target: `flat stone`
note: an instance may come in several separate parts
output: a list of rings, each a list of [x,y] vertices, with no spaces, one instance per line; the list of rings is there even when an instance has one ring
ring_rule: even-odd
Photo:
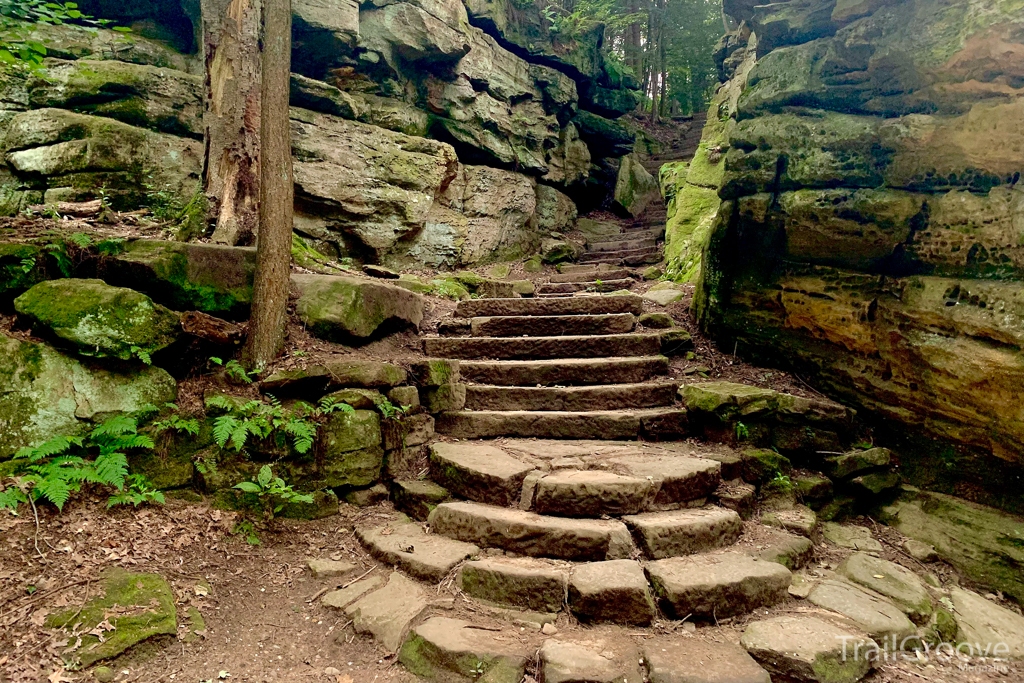
[[[465,361],[461,363],[462,374],[467,380],[481,384],[501,386],[543,386],[602,385],[636,383],[645,381],[659,375],[667,375],[669,368],[668,358],[660,356],[638,358],[592,359],[568,359],[529,361]]]
[[[618,314],[546,316],[502,316],[473,318],[471,322],[471,334],[475,337],[556,336],[625,334],[633,331],[638,320],[631,312]]]
[[[358,581],[344,588],[330,592],[324,595],[321,601],[324,606],[337,609],[343,609],[364,595],[384,585],[385,581],[383,576],[379,575],[374,575]]]
[[[812,616],[782,616],[751,623],[741,637],[741,644],[751,656],[773,675],[785,679],[823,683],[854,683],[865,677],[871,670],[871,663],[866,656],[853,656],[876,646],[871,640],[856,632]]]
[[[437,431],[442,434],[463,440],[505,437],[527,437],[551,439],[590,439],[596,437],[620,440],[637,438],[641,428],[642,413],[638,411],[596,411],[579,412],[557,411],[545,412],[523,411],[461,411],[439,414],[437,421]]]
[[[563,358],[586,358],[651,356],[661,353],[660,339],[654,335],[628,334],[612,335],[508,338],[504,337],[434,338],[424,338],[424,351],[427,355],[463,359],[533,360]]]
[[[879,447],[861,451],[854,451],[840,455],[824,458],[826,473],[837,479],[844,479],[869,470],[882,467],[888,467],[891,463],[891,453],[889,449]]]
[[[540,649],[540,666],[543,683],[627,683],[632,680],[640,682],[640,673],[632,663],[636,659],[623,657],[606,657],[590,648],[576,643],[546,640]]]
[[[921,625],[927,622],[933,611],[932,600],[923,582],[914,572],[886,560],[864,553],[857,552],[847,558],[837,569],[839,574],[890,599],[910,617],[916,624]]]
[[[356,565],[348,562],[325,559],[310,559],[307,564],[314,578],[325,578],[343,576],[352,572],[356,569]]]
[[[481,299],[461,301],[457,304],[455,316],[470,318],[485,316],[528,316],[581,315],[615,314],[628,313],[639,316],[643,311],[643,302],[639,296],[630,295],[618,297],[571,297],[563,299]]]
[[[743,525],[740,517],[735,511],[716,508],[647,513],[626,517],[622,520],[633,530],[643,550],[648,557],[655,560],[704,552],[731,545],[737,541],[742,532]]]
[[[412,673],[428,680],[449,680],[457,676],[472,680],[478,679],[491,683],[518,683],[522,680],[529,657],[526,648],[492,630],[477,628],[469,622],[457,619],[435,616],[412,629],[399,654],[398,660]]]
[[[685,293],[680,290],[676,289],[663,289],[659,290],[651,290],[643,295],[643,299],[661,306],[666,306],[682,299]]]
[[[852,621],[873,639],[882,640],[896,638],[897,644],[905,638],[912,637],[912,642],[907,642],[910,647],[919,643],[914,625],[899,608],[881,596],[867,591],[849,582],[834,580],[825,580],[817,585],[808,596],[807,600],[818,606],[841,614]]]
[[[719,554],[669,558],[650,563],[647,568],[648,576],[657,596],[662,599],[674,618],[684,618],[690,615],[700,618],[721,618],[747,613],[759,607],[771,606],[786,599],[791,577],[791,572],[780,564],[756,559],[742,553],[729,552]]]
[[[658,382],[660,383],[623,384],[575,387],[514,387],[477,385],[467,386],[465,407],[470,410],[522,411],[595,411],[622,409],[639,409],[669,406],[673,405],[677,384],[673,382]]]
[[[568,604],[573,613],[583,620],[593,622],[607,622],[641,626],[649,624],[657,614],[652,595],[642,567],[637,561],[624,559],[584,564],[576,568],[569,583]]]
[[[569,570],[569,566],[546,560],[527,557],[523,558],[493,557],[470,561],[464,564],[461,571],[461,585],[464,592],[474,597],[498,604],[549,613],[560,612],[565,602]]]
[[[437,481],[458,496],[475,501],[501,506],[515,505],[519,501],[524,477],[535,467],[514,458],[497,447],[468,441],[468,443],[436,443],[430,446],[430,457],[432,474]]]
[[[311,365],[305,368],[277,372],[263,380],[260,384],[261,391],[272,394],[277,397],[302,396],[308,398],[310,394],[322,394],[331,390],[349,387],[376,388],[398,386],[404,384],[407,379],[407,372],[399,366],[372,360],[354,359],[342,356],[331,359],[321,364]]]
[[[499,548],[530,556],[584,561],[628,558],[632,549],[632,542],[626,526],[618,520],[582,520],[538,515],[534,513],[468,502],[442,503],[432,513],[430,521],[434,533],[447,536],[484,547]]]
[[[313,335],[326,340],[345,343],[357,339],[365,340],[377,334],[378,328],[402,325],[418,328],[423,317],[424,297],[399,287],[366,278],[309,274],[293,274],[290,281],[300,294],[296,303],[296,313]]]
[[[731,643],[721,643],[694,638],[659,637],[645,640],[642,653],[647,668],[649,683],[771,683],[770,675],[742,648]]]
[[[674,455],[642,454],[636,453],[610,457],[605,461],[607,465],[636,477],[649,479],[657,488],[653,501],[649,507],[653,510],[676,509],[692,501],[706,498],[714,492],[720,483],[721,464],[713,460]]]
[[[961,642],[970,644],[974,651],[965,653],[977,656],[997,656],[1019,658],[1024,658],[1024,617],[992,602],[973,592],[954,587],[951,592],[951,596],[959,629],[958,638]]]
[[[734,510],[745,520],[752,517],[756,499],[756,487],[742,482],[732,481],[721,485],[715,492],[714,497],[721,506]]]
[[[480,551],[475,545],[432,534],[426,534],[418,523],[398,523],[368,530],[362,529],[356,532],[357,537],[374,557],[389,564],[397,566],[417,578],[437,582],[443,579],[458,563]]]
[[[620,268],[601,271],[593,269],[581,272],[569,272],[552,274],[548,280],[552,283],[587,282],[593,282],[599,279],[607,281],[626,279],[631,276],[631,271]]]
[[[903,544],[903,548],[910,556],[919,561],[925,563],[938,561],[939,557],[935,547],[930,544],[912,539],[907,539]]]
[[[420,521],[425,521],[435,506],[450,499],[450,491],[433,482],[428,480],[394,480],[392,487],[392,499],[396,509]]]
[[[824,539],[840,547],[869,552],[882,552],[881,543],[874,538],[868,528],[857,526],[848,526],[830,522],[822,524],[822,535]]]
[[[349,504],[358,507],[370,507],[379,504],[388,499],[389,493],[387,488],[383,483],[379,483],[367,488],[349,491],[344,494],[344,501]]]
[[[810,563],[814,555],[814,544],[807,537],[787,535],[788,534],[774,540],[757,554],[760,559],[780,564],[792,571],[803,567]]]
[[[562,470],[543,477],[537,482],[533,500],[533,509],[540,514],[579,517],[597,517],[603,515],[619,515],[636,513],[644,509],[647,501],[654,498],[654,483],[647,479],[619,475],[609,472],[593,470],[586,471]]]
[[[773,511],[762,515],[761,522],[766,525],[780,528],[810,538],[814,537],[818,526],[818,518],[814,511],[801,504],[791,509]]]
[[[419,392],[417,387],[413,386],[402,386],[393,388],[387,394],[389,400],[396,406],[400,406],[413,413],[419,412],[420,405]]]
[[[393,653],[397,652],[410,625],[428,607],[428,597],[425,591],[414,581],[394,571],[384,587],[368,594],[345,608],[346,615],[353,620],[354,629],[360,633],[370,633],[388,651]]]

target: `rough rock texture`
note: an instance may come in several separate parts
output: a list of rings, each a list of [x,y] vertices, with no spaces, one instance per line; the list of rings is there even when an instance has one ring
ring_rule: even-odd
[[[292,276],[292,284],[300,291],[296,307],[298,315],[314,335],[330,340],[342,342],[357,339],[366,339],[395,327],[407,326],[418,327],[423,318],[423,297],[410,291],[374,280],[342,276],[296,274]]]
[[[822,683],[855,683],[870,672],[873,663],[863,654],[870,647],[875,647],[875,643],[854,630],[838,626],[813,616],[783,616],[751,623],[741,638],[741,644],[754,658],[771,673],[785,678]]]
[[[986,656],[1000,656],[1016,658],[1024,657],[1024,619],[1018,614],[991,602],[975,593],[954,587],[951,596],[959,629],[958,638],[961,642],[970,644],[972,654]],[[996,647],[1000,647],[1000,652],[996,652]]]
[[[153,302],[150,298],[131,289],[112,287],[98,280],[60,279],[37,284],[15,300],[15,311],[30,320],[37,329],[53,336],[74,348],[79,355],[129,360],[137,357],[148,362],[150,354],[167,347],[177,339],[180,333],[179,315]]]
[[[912,571],[888,561],[861,552],[853,554],[840,565],[838,572],[850,580],[889,598],[909,616],[917,625],[927,621],[933,612],[932,601],[927,589],[922,581]]]
[[[644,641],[643,654],[650,683],[772,683],[769,674],[754,661],[742,648],[730,643],[720,643],[693,638],[687,639],[661,637]]]
[[[525,649],[490,631],[476,628],[471,623],[456,619],[436,616],[415,627],[402,647],[398,659],[409,671],[427,680],[453,680],[457,676],[465,680],[472,680],[479,676],[484,680],[496,683],[515,683],[523,677],[528,659]]]
[[[569,564],[533,558],[509,558],[495,557],[470,561],[463,565],[461,572],[461,589],[474,597],[495,603],[540,612],[553,613],[560,612],[565,602],[569,569]]]
[[[401,646],[405,635],[410,625],[427,607],[428,596],[418,583],[394,571],[384,587],[366,595],[345,608],[345,613],[353,622],[353,626],[358,633],[370,633],[389,652],[396,653]]]
[[[157,367],[135,368],[128,372],[106,368],[62,354],[45,344],[22,341],[0,335],[0,423],[4,436],[0,441],[0,458],[8,457],[23,446],[33,445],[58,435],[71,435],[83,431],[91,421],[101,421],[113,413],[127,413],[137,411],[147,404],[162,405],[175,399],[178,385],[167,372]]]
[[[708,241],[703,277],[695,302],[702,322],[726,347],[809,374],[820,389],[857,404],[892,423],[894,431],[942,438],[963,450],[950,456],[918,449],[902,469],[913,480],[951,490],[964,479],[1002,506],[1020,508],[1023,422],[1015,400],[1021,380],[1021,269],[1019,265],[1020,172],[1024,169],[1024,108],[1019,79],[1024,62],[1020,6],[996,0],[837,3],[821,0],[753,6],[741,2],[731,9],[756,33],[758,63],[750,70],[728,134],[720,194],[724,200]]]
[[[613,205],[614,209],[634,218],[643,213],[651,202],[656,199],[659,190],[657,181],[643,166],[638,156],[634,154],[629,154],[621,159],[613,197]]]
[[[651,591],[643,570],[638,562],[626,559],[587,563],[576,568],[569,582],[568,603],[571,610],[581,619],[593,622],[610,622],[634,625],[647,625],[654,619],[657,613]]]
[[[825,580],[817,585],[808,596],[808,601],[822,608],[841,614],[849,619],[872,638],[879,640],[896,641],[898,649],[911,649],[918,644],[915,626],[895,605],[879,595],[865,590],[851,583],[837,580]],[[909,639],[905,644],[903,639]]]

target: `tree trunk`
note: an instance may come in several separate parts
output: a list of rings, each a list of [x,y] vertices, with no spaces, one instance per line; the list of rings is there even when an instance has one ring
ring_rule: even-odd
[[[632,69],[634,76],[640,76],[642,64],[641,55],[641,26],[639,21],[634,21],[627,27],[624,37],[624,43],[625,63]],[[628,0],[628,6],[627,11],[631,14],[638,14],[640,11],[640,0]]]
[[[258,227],[260,120],[260,79],[259,30],[264,0],[201,0],[206,71],[205,119],[205,189],[215,226],[212,240],[233,245],[252,243]]]
[[[249,334],[243,356],[250,368],[263,369],[277,356],[284,344],[290,277],[294,193],[289,106],[291,54],[291,0],[265,0],[263,34],[259,222],[257,256]]]

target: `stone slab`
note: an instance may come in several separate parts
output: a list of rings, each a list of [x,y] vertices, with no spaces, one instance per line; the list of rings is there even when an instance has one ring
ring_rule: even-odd
[[[645,640],[642,653],[647,669],[649,683],[771,683],[770,675],[741,647],[730,643],[722,643],[694,638],[660,637]]]
[[[581,620],[591,622],[606,622],[642,626],[650,624],[657,614],[651,591],[641,565],[633,560],[623,559],[580,565],[575,569],[569,583],[568,603],[570,608]]]
[[[668,359],[660,355],[638,358],[568,359],[529,361],[462,361],[461,373],[466,380],[480,384],[503,386],[544,386],[605,385],[643,382],[660,375],[667,375],[669,370]]]
[[[624,517],[624,521],[634,533],[641,548],[648,557],[655,560],[704,552],[732,545],[739,539],[743,528],[742,518],[734,511],[718,508],[711,508],[648,513]]]
[[[502,506],[516,505],[519,501],[524,477],[535,467],[512,457],[500,449],[486,444],[474,442],[456,443],[442,443],[430,445],[431,470],[436,481],[460,497],[479,502]]]
[[[522,558],[494,557],[470,561],[463,565],[461,572],[461,585],[464,592],[471,596],[494,603],[540,612],[553,613],[560,612],[565,602],[570,565],[542,559],[526,557]]]
[[[398,652],[408,628],[428,606],[428,597],[425,591],[414,581],[394,571],[384,587],[370,593],[345,608],[345,613],[353,622],[353,626],[358,633],[370,633],[388,652]]]
[[[645,509],[648,501],[653,499],[655,488],[653,482],[644,478],[625,476],[598,470],[560,470],[543,477],[537,482],[533,498],[533,509],[540,514],[577,517],[598,517],[604,515],[616,516],[626,514],[634,514]]]
[[[478,546],[424,532],[420,524],[408,523],[400,523],[369,529],[358,529],[356,534],[360,541],[376,559],[398,567],[421,580],[437,582],[442,580],[458,563],[479,552]]]
[[[855,683],[871,671],[871,663],[865,656],[855,657],[874,643],[859,633],[812,616],[782,616],[750,623],[741,638],[741,643],[748,653],[773,675],[780,678],[821,683]]]
[[[628,313],[639,316],[643,311],[643,301],[638,295],[613,297],[574,297],[563,299],[483,299],[460,301],[456,307],[455,316],[469,318],[487,316],[515,316],[530,315],[537,316],[560,315],[586,315]]]

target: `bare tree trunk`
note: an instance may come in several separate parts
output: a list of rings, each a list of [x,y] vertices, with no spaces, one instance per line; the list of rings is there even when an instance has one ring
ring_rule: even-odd
[[[632,69],[635,76],[640,76],[642,64],[641,53],[641,27],[639,21],[635,21],[627,27],[624,37],[624,43],[625,63]],[[640,10],[640,0],[629,0],[627,11],[631,14],[637,14]]]
[[[206,71],[206,94],[204,118],[206,146],[205,159],[205,188],[215,225],[213,241],[230,244],[248,244],[254,238],[258,225],[260,121],[260,83],[259,30],[264,0],[201,0]]]
[[[257,259],[249,333],[243,357],[250,368],[264,369],[280,352],[285,338],[287,300],[289,295],[294,192],[289,107],[291,53],[291,0],[265,0],[263,31],[263,50],[259,217]]]

